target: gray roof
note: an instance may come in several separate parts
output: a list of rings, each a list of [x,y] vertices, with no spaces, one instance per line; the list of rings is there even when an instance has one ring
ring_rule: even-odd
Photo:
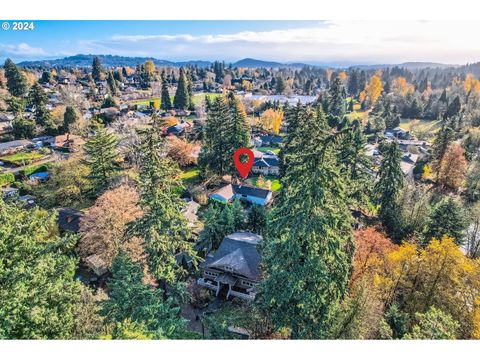
[[[251,187],[246,185],[232,185],[233,190],[235,194],[238,194],[246,196],[251,196],[259,198],[266,199],[271,191],[269,190],[255,187]]]
[[[278,166],[278,162],[279,162],[277,157],[270,156],[266,156],[261,158],[256,158],[254,162],[253,166],[266,167]]]
[[[62,231],[70,231],[75,233],[79,232],[80,228],[80,221],[84,214],[84,212],[69,208],[57,208],[58,213],[57,224]]]
[[[2,143],[0,143],[0,151],[6,150],[12,148],[26,146],[33,145],[33,143],[31,141],[27,140],[17,140],[8,142]]]
[[[260,262],[261,258],[256,248],[257,243],[262,240],[262,236],[249,232],[236,232],[225,237],[220,246],[213,256],[208,256],[205,261],[201,264],[201,268],[214,268],[228,272],[225,267],[232,268],[234,273],[256,281],[260,280]]]

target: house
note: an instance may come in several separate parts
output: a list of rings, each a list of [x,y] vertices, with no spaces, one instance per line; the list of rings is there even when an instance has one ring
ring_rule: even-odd
[[[13,115],[9,115],[4,113],[0,113],[0,135],[6,134],[11,132],[13,130],[12,123],[14,117]]]
[[[84,214],[83,212],[74,209],[68,208],[57,208],[58,214],[57,223],[61,231],[64,232],[68,231],[71,232],[78,233],[80,228],[80,221]]]
[[[173,126],[168,127],[165,131],[165,134],[168,135],[181,135],[186,129],[190,127],[190,124],[186,122],[182,122],[178,124]]]
[[[252,144],[256,147],[261,147],[262,145],[262,141],[259,136],[256,136],[252,138]]]
[[[3,187],[5,188],[1,188],[2,193],[2,197],[5,201],[6,200],[15,196],[19,193],[19,190],[17,188],[7,187]]]
[[[51,136],[42,136],[34,138],[33,137],[32,141],[38,149],[39,148],[46,146],[50,146],[54,145],[55,141],[55,137]]]
[[[19,199],[23,204],[24,202],[24,206],[28,208],[35,206],[37,202],[37,198],[31,195],[23,195],[25,196],[20,196]]]
[[[205,261],[200,264],[201,276],[197,281],[199,285],[209,289],[215,291],[216,296],[235,297],[247,300],[254,300],[256,293],[256,286],[261,279],[260,265],[261,257],[257,249],[257,244],[262,240],[262,236],[249,232],[238,232],[225,236],[217,251],[209,253],[206,257]]]
[[[253,204],[264,206],[270,203],[272,198],[272,194],[271,190],[263,189],[246,185],[241,185],[229,184],[216,191],[210,195],[210,199],[224,203],[231,202],[237,199]]]
[[[272,196],[272,191],[265,189],[243,185],[231,185],[235,194],[235,198],[249,203],[264,206],[271,202]]]
[[[266,175],[272,175],[279,176],[279,158],[275,155],[269,155],[265,154],[260,157],[255,157],[254,162],[252,168],[252,173]]]
[[[29,176],[29,179],[34,181],[43,182],[44,182],[49,179],[50,176],[48,172],[38,172]]]
[[[413,177],[413,171],[416,165],[419,155],[406,152],[402,157],[400,164],[401,169],[405,176],[409,177]]]
[[[63,134],[65,135],[60,135],[55,137],[54,140],[53,147],[57,149],[66,149],[70,152],[73,152],[78,151],[85,142],[80,136],[69,134]]]
[[[108,272],[108,268],[104,261],[98,256],[98,255],[95,254],[91,255],[85,259],[85,263],[89,269],[90,268],[97,276],[101,276]]]
[[[233,190],[232,184],[228,184],[212,193],[209,197],[210,199],[224,203],[226,203],[234,200],[235,194]]]
[[[186,203],[184,208],[182,212],[187,219],[188,223],[188,226],[191,227],[195,226],[196,223],[198,219],[197,212],[200,206],[201,205],[192,200],[186,200]]]
[[[396,128],[389,130],[385,131],[384,136],[389,139],[395,139],[393,138],[400,139],[410,139],[410,136],[409,132],[399,127],[396,127]]]
[[[259,137],[261,141],[261,146],[279,146],[282,142],[282,137],[278,136],[266,135]]]
[[[7,142],[3,143],[0,143],[0,155],[8,154],[20,151],[34,146],[33,142],[32,142],[28,140],[16,140],[14,141]]]

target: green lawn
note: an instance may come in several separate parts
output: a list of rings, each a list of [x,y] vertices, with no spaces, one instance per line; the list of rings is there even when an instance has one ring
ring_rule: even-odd
[[[266,175],[265,180],[270,180],[271,182],[271,190],[275,192],[280,190],[282,186],[278,179],[274,177],[270,176],[267,176]],[[253,178],[248,178],[247,181],[250,182],[253,186],[257,186],[257,183],[258,177],[251,177]]]
[[[193,99],[192,101],[194,105],[197,105],[201,103],[201,102],[205,97],[207,95],[209,96],[211,100],[215,99],[217,97],[222,95],[223,94],[213,93],[198,93],[193,95]],[[150,98],[139,100],[135,100],[131,102],[130,103],[130,104],[135,105],[140,105],[149,106],[151,102],[156,100],[160,101],[160,97],[150,97]],[[170,96],[172,104],[175,96]]]
[[[21,166],[22,165],[31,163],[33,161],[43,157],[44,155],[36,151],[31,151],[29,152],[18,152],[13,154],[5,155],[0,157],[0,161],[7,162],[17,166]]]
[[[262,152],[266,152],[270,151],[273,152],[273,153],[278,155],[280,151],[280,148],[272,147],[261,147],[257,148],[257,150]]]
[[[180,178],[185,186],[189,185],[193,185],[199,181],[199,176],[200,170],[196,167],[191,167],[182,171]]]
[[[432,138],[435,133],[440,129],[441,125],[441,120],[426,120],[406,119],[402,118],[400,125],[401,128],[407,131],[412,131],[411,127],[413,122],[418,122],[413,131],[413,135],[417,135],[415,132],[425,134],[427,138]]]

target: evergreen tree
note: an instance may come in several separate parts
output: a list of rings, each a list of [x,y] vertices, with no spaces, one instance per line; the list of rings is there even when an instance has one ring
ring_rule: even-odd
[[[78,121],[78,116],[75,110],[71,105],[67,106],[64,114],[63,123],[62,128],[63,126],[63,131],[67,133],[67,141],[70,134],[70,126],[76,122]]]
[[[8,98],[6,101],[10,110],[15,116],[22,115],[25,109],[25,100],[22,98],[20,98],[12,96],[13,97]]]
[[[128,232],[128,236],[138,236],[144,240],[147,251],[150,271],[160,283],[166,295],[167,284],[174,284],[185,271],[176,260],[176,254],[183,253],[191,257],[196,264],[197,257],[189,240],[192,236],[185,217],[182,212],[185,203],[180,199],[177,189],[181,187],[181,182],[179,178],[179,169],[175,162],[164,156],[165,148],[165,140],[162,135],[163,123],[153,117],[152,126],[140,132],[141,140],[137,150],[140,158],[140,174],[139,185],[140,198],[139,205],[143,211],[143,215],[132,223]]]
[[[96,81],[100,81],[102,77],[102,73],[103,71],[101,63],[99,58],[95,56],[93,59],[92,66],[92,78]]]
[[[444,119],[447,119],[452,118],[459,114],[461,109],[461,104],[460,97],[458,96],[456,96],[453,101],[449,104],[446,111],[444,115]]]
[[[283,177],[288,172],[290,161],[290,159],[294,157],[296,153],[300,151],[301,134],[298,130],[299,125],[304,122],[307,113],[299,102],[297,106],[285,109],[284,120],[287,124],[286,133],[283,143],[283,148],[279,155],[280,169],[280,176]]]
[[[180,73],[176,91],[174,99],[174,104],[173,104],[175,109],[186,110],[189,106],[190,102],[188,90],[188,81],[187,79],[183,68],[180,68]]]
[[[28,88],[27,81],[25,77],[13,62],[11,59],[7,58],[4,64],[5,74],[6,79],[7,77],[7,87],[11,95],[16,97],[20,97],[24,96],[27,92]]]
[[[398,197],[403,186],[404,180],[404,176],[400,166],[402,152],[398,148],[397,142],[392,142],[386,145],[384,151],[379,173],[379,179],[375,186],[375,192],[378,196],[377,201],[378,205],[380,205],[379,216],[391,237],[395,237],[395,233],[398,226]]]
[[[280,75],[276,77],[276,94],[283,94],[286,88],[286,85],[284,80],[282,76]]]
[[[110,91],[112,95],[115,95],[116,93],[116,81],[114,78],[112,71],[109,71],[108,73],[107,82]]]
[[[172,109],[172,106],[169,91],[168,83],[166,79],[165,72],[165,70],[163,70],[161,76],[162,87],[161,90],[161,109],[167,111]]]
[[[358,94],[360,90],[359,83],[358,73],[356,70],[352,70],[352,72],[350,74],[348,81],[348,90],[349,94],[353,97],[356,97]]]
[[[17,116],[12,122],[12,132],[16,139],[29,139],[33,137],[35,133],[35,122],[32,120],[26,119],[22,116]]]
[[[341,173],[344,177],[348,185],[346,186],[348,196],[347,198],[352,200],[356,205],[365,206],[369,200],[370,186],[372,182],[372,177],[370,171],[372,165],[370,157],[365,153],[366,139],[363,134],[360,122],[356,120],[344,130],[344,135],[341,137],[339,145],[337,163]]]
[[[47,108],[48,99],[47,95],[41,86],[36,82],[31,88],[29,94],[29,103],[35,107],[35,119],[37,124],[47,129],[52,129],[54,125],[53,126],[53,122],[50,111]]]
[[[0,339],[67,339],[72,337],[75,321],[75,308],[80,298],[80,283],[74,277],[78,261],[72,256],[77,238],[70,235],[59,238],[55,215],[37,207],[27,210],[15,202],[4,203],[0,196],[0,222],[1,226],[0,237],[0,281],[1,285],[0,298]]]
[[[115,259],[112,265],[112,277],[107,283],[109,291],[109,298],[102,303],[102,309],[101,313],[105,316],[107,322],[112,323],[122,322],[126,320],[130,320],[137,324],[142,324],[147,332],[155,338],[170,338],[185,328],[185,321],[180,315],[180,308],[174,306],[171,299],[164,300],[162,290],[153,288],[151,285],[144,284],[143,279],[144,275],[142,267],[138,264],[134,263],[124,252],[120,252]]]
[[[437,174],[436,180],[438,181],[442,165],[448,148],[453,141],[455,136],[454,128],[452,128],[451,121],[446,121],[442,126],[435,139],[432,147],[433,163],[433,167]]]
[[[340,80],[337,76],[333,82],[329,90],[329,99],[328,112],[333,115],[340,117],[343,117],[346,111],[345,108],[345,101],[342,95],[342,88]]]
[[[441,239],[444,235],[453,238],[459,245],[463,243],[463,234],[466,228],[467,224],[460,204],[451,197],[440,202],[431,215],[425,236],[425,243],[429,243],[432,238]]]
[[[41,77],[39,81],[41,83],[48,84],[52,82],[53,81],[53,77],[51,71],[47,70],[44,70]]]
[[[263,234],[266,226],[266,219],[267,215],[264,207],[259,205],[253,205],[248,213],[247,226],[248,229],[253,232],[261,235]]]
[[[86,158],[86,162],[90,169],[90,173],[89,177],[92,182],[93,191],[98,194],[107,188],[112,178],[117,172],[119,169],[117,162],[118,153],[116,148],[118,142],[115,135],[107,132],[103,126],[100,126],[93,137],[88,140],[84,146]]]
[[[207,120],[203,130],[203,144],[199,158],[199,166],[204,176],[210,173],[219,175],[234,174],[235,172],[234,166],[232,161],[234,152],[239,148],[249,146],[249,133],[246,121],[246,115],[239,101],[231,95],[226,99],[222,97],[218,97],[207,106]]]
[[[206,253],[217,249],[225,236],[245,228],[245,217],[243,208],[237,199],[233,204],[225,204],[220,207],[216,204],[211,204],[205,213],[205,226],[200,237],[199,246]]]
[[[244,210],[239,199],[238,201],[238,199],[233,202],[231,206],[231,210],[233,222],[234,232],[236,231],[243,230],[245,227],[245,215]]]
[[[268,218],[268,224],[261,250],[265,279],[261,282],[258,303],[261,310],[269,315],[276,329],[285,327],[290,329],[292,338],[319,339],[328,337],[338,307],[347,290],[348,277],[353,249],[351,230],[351,217],[345,196],[345,185],[339,173],[335,157],[335,144],[338,136],[329,133],[324,114],[319,110],[317,116],[309,109],[299,109],[303,113],[299,116],[305,120],[296,126],[300,142],[296,152],[291,154],[282,181],[283,186],[276,204]]]

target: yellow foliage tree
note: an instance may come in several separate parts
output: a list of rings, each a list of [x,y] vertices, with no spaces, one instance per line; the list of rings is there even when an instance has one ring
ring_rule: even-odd
[[[154,61],[148,60],[144,63],[144,68],[147,73],[152,74],[153,74],[155,70],[155,66],[153,62]]]
[[[458,336],[462,338],[470,338],[474,332],[475,317],[479,308],[476,302],[480,293],[480,262],[469,258],[463,254],[452,238],[444,236],[441,240],[433,239],[426,248],[421,249],[414,244],[406,243],[390,253],[388,257],[389,263],[384,274],[380,275],[380,283],[383,288],[387,303],[397,302],[402,310],[412,316],[416,313],[423,313],[433,306],[452,316],[454,320],[462,325]]]
[[[371,106],[375,104],[380,96],[383,90],[383,86],[382,81],[379,75],[375,74],[369,80],[365,86],[364,90],[360,93],[360,100],[362,101],[366,100],[369,104]]]
[[[480,81],[474,78],[472,74],[467,74],[465,80],[463,81],[463,85],[465,93],[468,93],[473,90],[474,92],[479,93],[480,93]]]
[[[412,84],[408,83],[405,77],[397,77],[397,78],[393,80],[392,87],[393,92],[397,95],[403,97],[414,92],[414,87]]]
[[[278,109],[279,110],[274,110],[270,108],[263,112],[260,119],[260,123],[261,125],[265,130],[270,131],[276,134],[278,134],[280,130],[281,124],[283,120],[283,116],[284,114],[282,110]]]
[[[422,175],[422,179],[425,180],[429,179],[431,176],[431,169],[429,165],[424,165]]]

